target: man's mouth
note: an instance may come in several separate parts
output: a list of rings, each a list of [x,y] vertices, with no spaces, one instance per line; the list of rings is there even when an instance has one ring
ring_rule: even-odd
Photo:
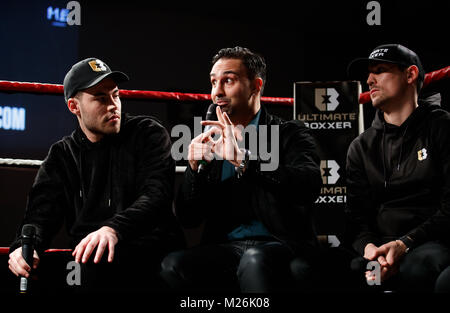
[[[118,114],[114,114],[106,120],[109,122],[113,122],[120,121],[120,115]]]
[[[231,102],[227,99],[216,99],[216,104],[221,107],[224,106],[228,105]]]

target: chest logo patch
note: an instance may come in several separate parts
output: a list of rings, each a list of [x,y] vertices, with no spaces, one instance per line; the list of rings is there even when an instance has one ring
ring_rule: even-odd
[[[417,152],[418,156],[418,160],[421,161],[425,160],[426,158],[427,160],[427,150],[424,148],[418,151]]]

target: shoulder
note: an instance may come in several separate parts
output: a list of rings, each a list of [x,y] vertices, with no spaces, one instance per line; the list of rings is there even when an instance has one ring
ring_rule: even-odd
[[[165,137],[169,137],[168,132],[162,124],[156,117],[144,115],[131,116],[126,114],[123,118],[123,122],[120,133],[122,137],[126,139],[131,137],[134,138],[146,138],[154,136]]]
[[[429,119],[432,121],[432,125],[436,125],[434,124],[437,123],[437,126],[447,126],[447,128],[450,121],[450,113],[444,110],[444,109],[439,108],[431,111],[429,115]]]
[[[125,131],[142,130],[150,128],[159,129],[164,129],[164,128],[162,124],[156,117],[145,115],[140,115],[134,116],[126,114],[124,114],[123,119],[123,126],[122,124],[123,129],[121,130]]]
[[[78,145],[74,137],[75,137],[75,132],[77,131],[74,131],[70,136],[66,136],[51,145],[47,158],[50,156],[56,156],[60,157],[64,155],[69,153]]]
[[[170,149],[171,141],[168,131],[156,117],[143,115],[133,116],[125,115],[120,134],[121,142],[125,142],[125,145],[130,146],[134,146],[141,150]]]
[[[429,126],[424,128],[428,129],[430,135],[438,145],[445,145],[450,144],[450,113],[442,109],[436,109],[429,113],[428,121],[427,126]]]
[[[309,129],[302,120],[286,120],[278,116],[270,114],[268,114],[268,123],[266,123],[270,126],[279,126],[280,132],[282,134],[288,134],[298,132],[309,132]]]

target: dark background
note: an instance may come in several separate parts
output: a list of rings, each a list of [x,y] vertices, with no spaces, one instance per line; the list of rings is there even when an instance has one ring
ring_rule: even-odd
[[[401,43],[418,52],[427,73],[449,65],[446,39],[449,5],[447,1],[378,1],[381,6],[381,26],[369,26],[366,21],[368,1],[351,1],[243,2],[211,2],[206,5],[171,2],[164,6],[154,5],[152,1],[81,1],[81,26],[52,26],[52,21],[45,18],[48,6],[64,8],[68,1],[1,1],[0,8],[0,80],[36,82],[62,83],[65,74],[76,61],[94,56],[106,62],[111,68],[121,70],[129,74],[131,80],[120,87],[125,89],[209,93],[210,60],[220,48],[241,45],[265,56],[268,68],[265,96],[282,97],[293,97],[293,83],[297,81],[326,81],[347,80],[346,67],[353,58],[367,56],[375,46],[385,43]],[[21,106],[27,109],[26,130],[22,132],[0,130],[0,157],[43,159],[52,143],[71,132],[77,122],[67,109],[62,96],[0,93],[0,106]],[[7,168],[3,166],[0,170],[0,207],[1,223],[0,246],[7,246],[12,239],[26,202],[26,196],[35,174],[35,169]],[[160,101],[123,100],[123,111],[138,114],[151,114],[157,116],[169,130],[175,125],[182,123],[192,126],[194,116],[204,115],[208,102],[188,103]],[[292,118],[292,107],[270,105],[269,110],[287,118]]]

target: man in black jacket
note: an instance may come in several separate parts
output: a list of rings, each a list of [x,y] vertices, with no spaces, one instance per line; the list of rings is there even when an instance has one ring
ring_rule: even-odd
[[[424,72],[418,55],[402,45],[390,44],[376,47],[367,59],[357,59],[349,65],[349,74],[366,73],[372,104],[377,109],[373,125],[351,143],[347,157],[347,172],[349,235],[354,249],[368,260],[377,261],[380,265],[380,271],[366,272],[366,279],[383,283],[390,283],[401,290],[433,290],[435,282],[439,274],[450,262],[449,246],[450,234],[450,114],[436,106],[426,102],[418,101],[418,96],[424,77]]]
[[[65,221],[76,262],[81,263],[81,287],[87,290],[102,290],[112,288],[128,288],[137,287],[129,278],[158,277],[159,267],[162,258],[171,250],[182,247],[182,233],[172,212],[172,206],[175,165],[170,153],[171,141],[165,128],[155,119],[145,116],[131,117],[121,113],[121,103],[117,84],[129,79],[124,73],[111,70],[104,62],[95,58],[88,58],[74,65],[64,78],[64,93],[68,109],[78,118],[79,126],[72,134],[53,144],[37,175],[29,197],[23,224],[34,224],[37,232],[33,264],[27,264],[22,256],[20,232],[10,248],[9,267],[14,274],[28,277],[32,266],[36,268],[43,251],[49,247],[52,239]],[[144,269],[139,276],[129,269],[138,264]],[[140,287],[156,288],[154,280]]]
[[[189,147],[189,162],[176,204],[176,215],[186,229],[204,224],[201,244],[190,249],[171,253],[163,262],[162,276],[174,288],[184,290],[240,290],[246,292],[266,292],[288,288],[290,280],[290,262],[296,255],[308,262],[316,248],[316,238],[311,219],[310,205],[318,195],[321,184],[319,161],[315,151],[315,143],[309,131],[301,121],[285,121],[268,113],[259,102],[265,81],[265,63],[262,57],[245,48],[236,47],[221,49],[213,59],[210,75],[212,100],[216,106],[212,120],[201,122],[211,128],[193,139]],[[242,126],[246,133],[252,127],[256,130],[243,147],[239,146],[239,139],[243,139]],[[269,146],[272,156],[270,160],[263,153]],[[251,145],[259,143],[258,149]],[[279,159],[274,152],[279,150]],[[199,166],[200,161],[207,163]]]

